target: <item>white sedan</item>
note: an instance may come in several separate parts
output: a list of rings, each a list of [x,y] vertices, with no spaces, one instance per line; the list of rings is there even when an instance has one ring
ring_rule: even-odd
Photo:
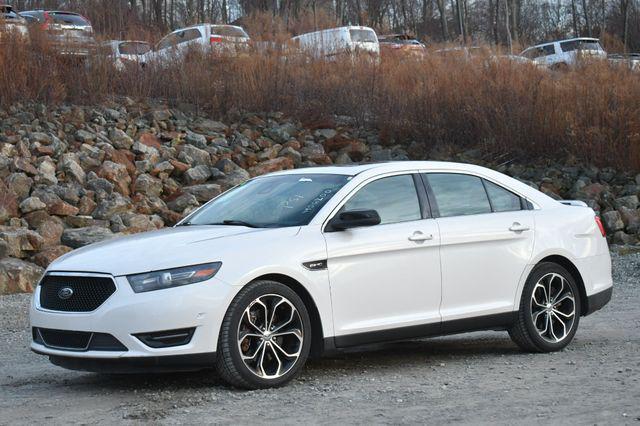
[[[30,312],[33,334],[32,351],[49,356],[53,364],[72,369],[108,372],[216,368],[223,379],[235,387],[254,388],[277,386],[288,382],[299,372],[308,358],[363,344],[488,329],[507,330],[515,343],[526,351],[545,352],[563,349],[575,335],[580,317],[598,311],[612,296],[611,262],[602,224],[592,210],[578,202],[561,203],[510,177],[479,166],[439,162],[397,162],[391,163],[291,170],[254,178],[210,201],[173,228],[120,238],[75,250],[52,263],[35,291]]]

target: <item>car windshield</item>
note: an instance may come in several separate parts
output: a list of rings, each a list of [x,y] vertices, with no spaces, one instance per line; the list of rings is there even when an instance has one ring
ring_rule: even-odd
[[[316,214],[332,197],[339,190],[348,182],[350,176],[331,174],[286,174],[288,175],[266,176],[251,180],[222,195],[203,207],[187,220],[183,225],[236,225],[254,227],[267,227],[271,228],[307,225]]]
[[[79,15],[70,13],[53,12],[48,15],[51,16],[53,20],[56,24],[66,25],[81,26],[89,26],[90,24],[86,19]]]

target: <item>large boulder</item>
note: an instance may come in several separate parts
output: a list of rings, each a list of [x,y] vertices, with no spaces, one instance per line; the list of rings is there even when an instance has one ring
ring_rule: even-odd
[[[108,220],[116,214],[128,211],[132,208],[132,205],[130,199],[116,192],[114,192],[100,201],[99,201],[97,206],[92,215],[97,219]]]
[[[71,248],[63,245],[58,245],[54,246],[45,248],[32,257],[34,262],[41,267],[46,268],[55,260],[61,256],[71,251]]]
[[[7,188],[7,186],[0,180],[0,225],[13,217],[18,217],[18,199],[15,193]]]
[[[195,185],[203,183],[211,176],[211,172],[209,167],[202,165],[200,165],[195,167],[191,168],[184,173],[183,178],[187,185]]]
[[[9,294],[25,292],[32,292],[45,270],[37,265],[24,261],[9,257],[0,259],[0,294]]]
[[[112,238],[114,235],[110,229],[94,226],[72,229],[64,229],[61,240],[63,244],[72,248],[78,248]]]
[[[248,170],[251,177],[258,176],[264,174],[287,169],[291,169],[294,167],[294,163],[292,159],[288,157],[280,157],[265,161],[253,167]]]
[[[0,232],[0,240],[6,241],[8,252],[4,255],[19,258],[25,258],[41,249],[44,244],[44,239],[37,232],[23,228],[8,228]]]
[[[612,234],[616,232],[624,229],[624,223],[619,212],[614,210],[613,211],[609,211],[602,214],[602,221],[608,234]]]
[[[98,172],[98,176],[112,182],[118,192],[125,196],[129,196],[130,191],[129,188],[131,183],[131,179],[126,166],[122,164],[110,161],[105,161]]]
[[[216,184],[204,184],[200,185],[195,185],[182,188],[184,192],[191,194],[195,196],[198,202],[205,203],[217,196],[221,193],[221,189],[220,185]]]

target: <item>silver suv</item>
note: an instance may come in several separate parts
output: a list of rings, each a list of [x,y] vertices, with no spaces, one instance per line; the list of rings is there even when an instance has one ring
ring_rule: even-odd
[[[29,23],[38,23],[47,34],[57,51],[61,54],[82,57],[87,56],[96,45],[93,33],[93,28],[89,20],[78,13],[63,11],[32,10],[20,13]]]
[[[608,56],[600,44],[599,39],[582,37],[539,44],[528,48],[520,54],[532,60],[537,64],[545,65],[551,68],[560,68],[577,65],[580,60],[591,59],[606,59]]]

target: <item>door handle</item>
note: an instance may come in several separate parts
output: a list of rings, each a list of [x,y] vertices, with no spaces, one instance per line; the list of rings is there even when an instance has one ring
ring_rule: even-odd
[[[417,242],[421,242],[434,239],[432,234],[425,234],[419,231],[415,231],[412,235],[408,237],[409,242],[410,241]]]
[[[520,224],[519,222],[514,222],[509,228],[508,227],[509,231],[515,232],[517,233],[527,231],[530,229],[528,226]]]

